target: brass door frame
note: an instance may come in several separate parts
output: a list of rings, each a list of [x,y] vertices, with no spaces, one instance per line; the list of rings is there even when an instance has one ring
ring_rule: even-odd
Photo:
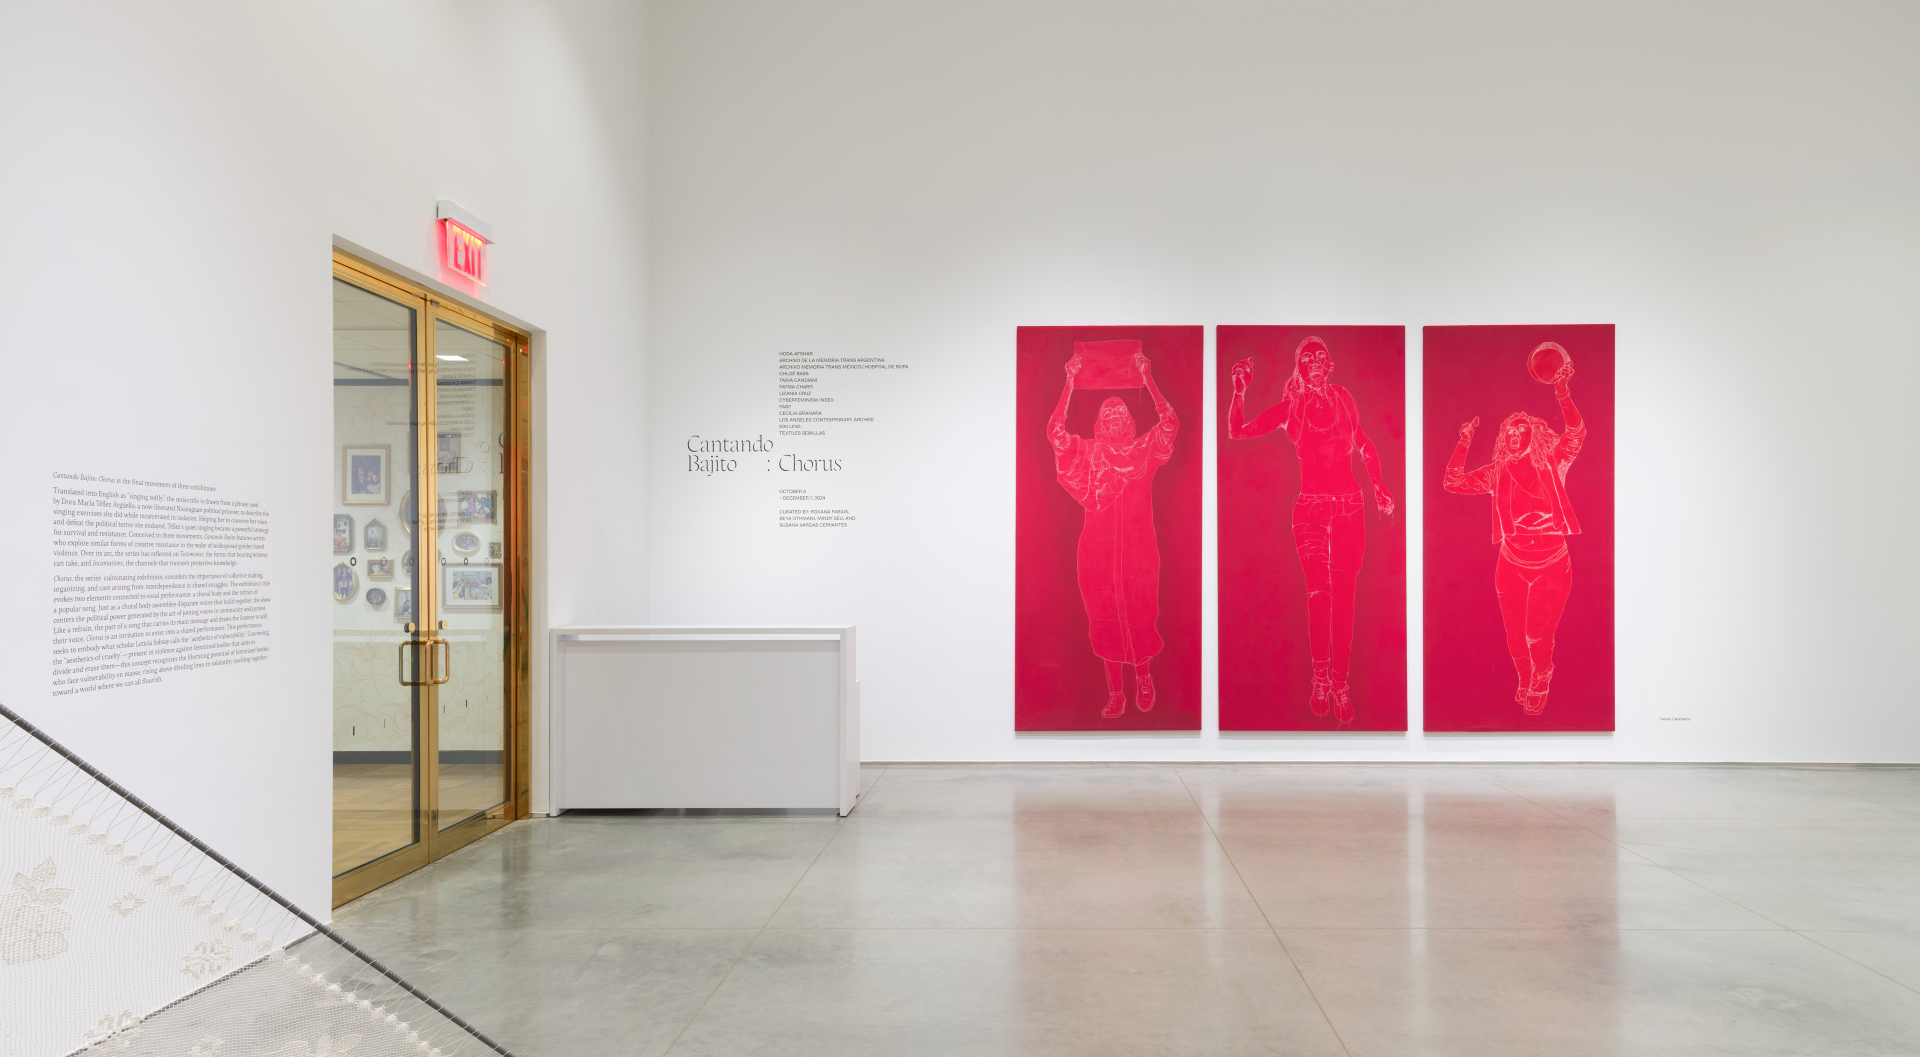
[[[332,881],[334,907],[385,884],[530,814],[530,751],[529,548],[530,452],[530,335],[359,258],[334,249],[333,277],[415,309],[414,405],[416,465],[409,470],[419,524],[415,537],[416,569],[420,579],[415,594],[414,650],[401,646],[402,664],[411,651],[415,677],[427,681],[417,689],[417,842],[338,876]],[[433,647],[441,629],[439,528],[436,441],[438,391],[435,348],[436,322],[441,320],[501,343],[509,348],[503,404],[507,420],[502,526],[505,537],[503,619],[506,648],[505,667],[506,801],[499,807],[442,832],[438,827],[439,800],[438,692],[434,680],[441,675],[439,656],[449,651]]]

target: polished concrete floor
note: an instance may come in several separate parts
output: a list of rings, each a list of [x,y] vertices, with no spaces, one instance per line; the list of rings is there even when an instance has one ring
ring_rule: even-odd
[[[523,1057],[623,1055],[1378,1055],[1912,1055],[1920,1044],[1920,768],[1625,765],[1225,765],[923,765],[866,767],[867,795],[850,818],[568,816],[520,823],[335,912],[340,930]]]

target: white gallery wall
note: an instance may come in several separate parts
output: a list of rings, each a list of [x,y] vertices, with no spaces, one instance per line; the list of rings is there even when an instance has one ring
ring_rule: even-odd
[[[662,622],[857,623],[867,760],[1311,759],[1920,760],[1920,702],[1912,680],[1918,580],[1912,426],[1920,294],[1920,8],[1904,3],[1186,3],[659,0],[650,23],[653,618]],[[1618,731],[1612,735],[1419,735],[1419,492],[1411,495],[1412,735],[1219,735],[1209,667],[1206,729],[1197,734],[1015,735],[1012,729],[1015,327],[1052,324],[1407,324],[1410,438],[1419,437],[1419,325],[1566,322],[1618,324]],[[813,436],[777,437],[781,352],[907,366],[815,373],[842,418]],[[729,472],[689,465],[689,437],[776,437],[779,453],[840,461],[837,470],[790,472],[756,451]],[[833,528],[782,529],[783,487],[854,518]],[[1212,613],[1212,522],[1207,523],[1207,612]]]
[[[6,324],[2,548],[13,570],[0,612],[0,699],[305,908],[324,916],[329,903],[331,824],[331,614],[332,403],[330,253],[336,238],[427,276],[435,275],[433,203],[450,198],[492,223],[497,237],[487,303],[534,326],[547,414],[541,423],[546,487],[539,503],[546,615],[555,622],[645,620],[647,569],[644,281],[644,7],[631,3],[138,3],[127,1],[0,7],[0,154],[0,299]],[[53,473],[198,486],[193,491],[90,484],[95,490],[212,496],[257,503],[268,513],[269,649],[262,662],[165,674],[160,683],[56,696],[50,677]]]
[[[1906,673],[1916,636],[1908,394],[1917,380],[1912,306],[1920,283],[1920,89],[1912,5],[1396,5],[798,2],[716,0],[279,4],[94,2],[0,7],[0,304],[7,322],[3,545],[13,571],[0,613],[0,699],[310,910],[328,903],[331,432],[329,248],[339,241],[432,276],[433,201],[452,198],[494,225],[490,306],[537,329],[539,592],[545,622],[856,622],[868,759],[1487,758],[1902,760],[1920,759],[1920,722]],[[1012,734],[1013,332],[1020,324],[1477,323],[1568,321],[1620,326],[1620,732],[1610,737]],[[161,683],[55,696],[54,491],[59,473],[158,483],[90,488],[256,503],[268,516],[269,648],[262,662],[167,675]],[[780,353],[853,361],[815,374],[847,418],[811,438],[779,435]],[[693,435],[776,440],[729,472],[689,470]],[[780,529],[794,503],[848,512],[835,529]]]

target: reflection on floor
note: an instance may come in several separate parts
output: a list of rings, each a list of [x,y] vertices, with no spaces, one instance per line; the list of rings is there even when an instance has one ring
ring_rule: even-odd
[[[412,764],[334,764],[334,875],[339,874],[414,843],[414,781]],[[502,803],[503,769],[499,763],[441,765],[441,816],[448,827]]]
[[[519,823],[334,912],[345,935],[523,1057],[618,1054],[1324,1054],[1329,1055],[1852,1054],[1920,1052],[1920,768],[1531,765],[1306,765],[869,766],[867,795],[850,818],[572,816]]]

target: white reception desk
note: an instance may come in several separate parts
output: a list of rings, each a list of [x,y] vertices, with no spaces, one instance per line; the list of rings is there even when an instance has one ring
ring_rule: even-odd
[[[556,811],[592,808],[657,808],[834,809],[843,816],[852,809],[858,792],[859,710],[852,626],[574,626],[551,629],[552,796]]]

